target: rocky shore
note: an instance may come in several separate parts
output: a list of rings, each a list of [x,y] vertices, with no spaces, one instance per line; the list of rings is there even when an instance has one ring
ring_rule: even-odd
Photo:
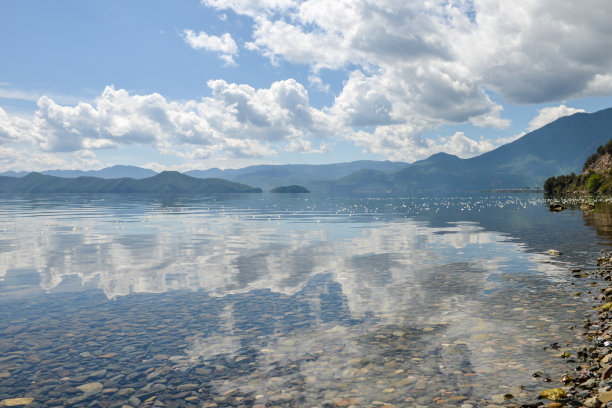
[[[567,373],[557,380],[558,386],[542,390],[536,400],[531,403],[524,403],[519,405],[526,408],[545,406],[549,408],[566,407],[585,407],[589,408],[612,407],[612,253],[602,252],[597,261],[597,268],[588,275],[598,279],[592,285],[599,287],[599,297],[601,304],[586,315],[583,329],[584,345],[575,351],[575,356],[568,352],[561,356],[576,364],[573,372]],[[577,268],[572,270],[576,277],[585,276]],[[536,372],[532,375],[539,378],[544,373]],[[551,386],[555,384],[555,380],[548,379]],[[509,401],[508,406],[518,406]]]

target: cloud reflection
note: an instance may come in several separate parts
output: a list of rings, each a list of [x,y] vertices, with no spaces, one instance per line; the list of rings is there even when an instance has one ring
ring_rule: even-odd
[[[21,217],[3,219],[8,231],[0,243],[0,278],[27,277],[23,270],[35,270],[41,279],[34,284],[46,291],[59,291],[76,277],[86,287],[101,289],[109,299],[174,291],[202,291],[213,297],[208,313],[218,318],[218,326],[205,333],[191,333],[184,355],[173,361],[186,365],[231,366],[250,360],[257,369],[211,379],[220,394],[235,388],[261,393],[263,402],[282,404],[286,392],[321,401],[350,393],[369,400],[386,400],[395,393],[403,395],[432,382],[446,388],[453,383],[458,392],[472,393],[465,375],[476,373],[501,382],[500,364],[506,364],[505,381],[518,382],[542,360],[532,354],[546,341],[534,334],[542,319],[563,311],[546,292],[551,279],[560,279],[561,268],[544,262],[546,255],[527,253],[522,245],[497,232],[487,231],[474,222],[458,222],[436,227],[408,218],[371,222],[372,218],[353,221],[343,214],[320,222],[292,214],[218,207],[197,212],[153,211],[121,219],[111,212],[94,217],[62,217],[40,214],[39,219]],[[539,287],[538,296],[524,296]],[[537,286],[536,278],[546,282]],[[523,282],[521,274],[529,275]]]

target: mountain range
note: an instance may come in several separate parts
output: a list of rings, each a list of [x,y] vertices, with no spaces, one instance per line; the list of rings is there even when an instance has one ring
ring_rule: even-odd
[[[323,185],[322,189],[333,192],[391,192],[398,193],[416,191],[428,192],[471,191],[490,189],[517,189],[531,187],[541,187],[546,179],[552,175],[580,172],[587,157],[601,145],[605,144],[612,136],[612,108],[590,114],[580,113],[561,118],[510,143],[476,157],[468,159],[463,159],[444,153],[435,154],[424,160],[418,161],[394,172],[386,172],[363,170]]]
[[[176,172],[166,171],[147,178],[141,179],[125,178],[107,179],[91,177],[63,178],[34,172],[22,177],[12,177],[0,176],[0,193],[150,193],[161,194],[184,193],[262,193],[261,189],[225,180],[212,178],[202,179],[195,178]]]
[[[516,189],[530,187],[541,187],[546,179],[551,176],[581,171],[582,165],[590,154],[612,137],[612,107],[595,113],[579,113],[561,118],[516,140],[476,157],[464,159],[445,153],[438,153],[426,159],[412,163],[367,160],[344,163],[313,165],[296,164],[282,165],[259,165],[236,169],[222,169],[194,170],[186,172],[180,184],[186,187],[196,179],[222,179],[232,182],[260,187],[267,190],[280,185],[301,185],[312,191],[337,193],[372,192],[384,193],[470,191],[490,189]],[[133,166],[115,166],[95,171],[65,170],[51,170],[35,176],[60,176],[64,178],[77,178],[78,182],[64,181],[60,190],[78,187],[79,192],[90,191],[109,191],[114,189],[142,191],[147,182],[133,184],[138,180],[155,179],[155,171]],[[6,172],[0,174],[12,179],[29,177],[25,173]],[[5,185],[19,185],[14,181],[0,180],[0,191],[6,191]],[[193,184],[194,192],[201,191],[202,186]],[[161,189],[171,190],[171,186],[167,185]],[[91,188],[84,187],[88,183],[93,183]],[[58,181],[54,179],[53,185],[59,186]]]
[[[94,177],[106,179],[124,178],[127,177],[135,179],[141,179],[154,176],[158,173],[157,172],[136,166],[122,165],[117,165],[97,170],[84,171],[80,170],[48,170],[39,173],[46,175],[65,178]],[[22,170],[21,172],[8,171],[6,172],[0,173],[1,176],[16,177],[23,177],[30,173]]]

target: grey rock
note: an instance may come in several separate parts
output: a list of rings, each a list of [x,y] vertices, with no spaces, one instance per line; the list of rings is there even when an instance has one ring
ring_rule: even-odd
[[[107,371],[105,369],[101,369],[90,373],[89,378],[91,378],[96,379],[105,377],[107,375]]]
[[[141,400],[139,398],[135,397],[130,397],[132,398],[129,398],[128,402],[131,406],[136,407],[137,407],[141,404]]]
[[[198,389],[199,387],[199,385],[198,384],[188,383],[187,384],[183,384],[179,385],[176,389],[180,392],[185,391],[193,391]]]
[[[132,394],[136,391],[135,390],[134,388],[124,388],[122,389],[121,389],[116,393],[120,396],[127,396]]]
[[[83,393],[88,394],[96,394],[101,392],[103,388],[102,384],[98,382],[94,382],[90,383],[84,384],[75,388],[80,389]]]

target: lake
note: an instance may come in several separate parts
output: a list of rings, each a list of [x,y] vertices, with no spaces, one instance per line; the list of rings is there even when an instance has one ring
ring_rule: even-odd
[[[597,304],[595,280],[570,269],[592,270],[599,251],[610,247],[611,205],[601,201],[593,212],[574,206],[560,213],[550,213],[547,201],[537,194],[487,194],[467,196],[359,197],[330,197],[313,194],[291,195],[247,194],[233,195],[159,197],[139,195],[0,195],[0,399],[32,398],[31,406],[287,406],[310,407],[415,406],[465,407],[501,404],[507,393],[517,402],[532,400],[539,390],[558,385],[559,376],[573,370],[585,312]],[[549,255],[548,248],[562,251],[560,256]]]

